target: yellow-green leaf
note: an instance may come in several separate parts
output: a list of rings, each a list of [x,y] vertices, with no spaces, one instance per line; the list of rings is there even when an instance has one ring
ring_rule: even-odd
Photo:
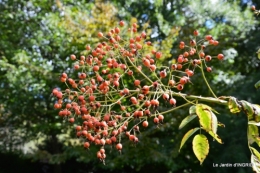
[[[248,117],[248,121],[249,120],[253,119],[254,112],[253,107],[254,106],[250,103],[246,101],[242,100],[241,102],[242,108],[246,113]]]
[[[259,80],[256,84],[255,82],[255,87],[257,90],[260,86],[260,82]]]
[[[180,151],[182,147],[191,135],[193,135],[196,131],[200,129],[201,128],[196,127],[198,128],[195,128],[190,130],[183,136],[179,150]]]
[[[250,121],[249,120],[248,124],[257,125],[255,126],[260,126],[260,122]]]
[[[252,154],[251,155],[251,161],[253,170],[257,172],[258,173],[260,173],[260,154],[255,148],[251,147],[250,148]]]
[[[198,104],[195,106],[199,105],[205,110],[211,110],[209,111],[214,112],[218,114],[218,112],[211,107],[207,105],[203,104]]]
[[[248,140],[249,144],[251,144],[255,142],[259,145],[257,146],[260,146],[260,141],[258,127],[256,125],[248,124],[248,132],[247,137],[248,135]]]
[[[209,110],[204,110],[202,106],[203,105],[198,104],[196,107],[196,114],[198,115],[200,124],[204,130],[209,131],[211,130],[211,114]]]
[[[222,127],[226,127],[224,126],[226,125],[220,122],[218,122],[218,126]]]
[[[179,126],[179,130],[180,129],[182,128],[191,121],[196,117],[198,116],[195,114],[191,114],[193,115],[189,115],[185,118],[184,118]]]
[[[197,114],[196,113],[196,106],[194,105],[190,107],[189,110],[189,115]]]
[[[218,143],[223,144],[223,143],[220,137],[216,134],[211,131],[208,132]]]
[[[196,114],[198,115],[200,124],[204,130],[209,131],[213,131],[215,134],[217,130],[218,121],[217,123],[217,118],[213,112],[211,111],[209,106],[201,104],[197,104],[196,107]]]
[[[237,99],[233,97],[230,97],[229,101],[228,102],[228,106],[230,110],[231,113],[239,113],[240,111],[240,106],[237,101]]]
[[[256,122],[260,122],[260,105],[254,104],[253,103],[254,115],[254,119]]]
[[[259,161],[260,161],[260,154],[255,148],[251,147],[250,147],[251,152],[256,156]]]
[[[194,138],[192,142],[193,147],[193,151],[195,155],[200,162],[200,164],[202,164],[209,152],[209,144],[208,140],[205,135],[201,134],[197,134]]]
[[[211,123],[212,131],[215,135],[217,132],[218,123],[216,115],[212,112],[211,113]]]

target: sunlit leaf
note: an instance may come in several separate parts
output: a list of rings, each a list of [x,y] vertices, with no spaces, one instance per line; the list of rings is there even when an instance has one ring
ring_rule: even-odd
[[[248,135],[247,133],[248,138],[248,142],[251,144],[255,142],[259,145],[257,146],[260,146],[260,141],[258,127],[255,125],[249,124],[248,127]]]
[[[218,143],[223,144],[223,143],[220,137],[216,134],[211,131],[208,132]]]
[[[189,110],[189,115],[197,114],[196,113],[196,106],[194,105],[190,107]]]
[[[212,132],[216,134],[217,132],[218,123],[216,115],[212,112],[211,113],[211,122]]]
[[[228,106],[230,110],[231,113],[239,113],[240,111],[240,106],[237,101],[237,99],[233,97],[230,97],[229,101],[228,102]]]
[[[196,107],[196,114],[198,115],[200,124],[204,130],[209,131],[213,131],[215,134],[217,130],[218,121],[217,123],[217,118],[213,112],[212,112],[210,107],[206,105],[201,104],[197,104]]]
[[[252,119],[254,114],[253,105],[250,103],[246,101],[242,100],[241,102],[242,108],[246,113],[248,117],[249,121],[250,120]]]
[[[180,151],[182,147],[189,138],[189,137],[195,133],[196,131],[200,129],[201,128],[196,127],[198,128],[195,128],[190,130],[183,136],[179,150]]]
[[[197,134],[194,138],[192,142],[193,147],[193,151],[195,155],[200,162],[200,164],[202,164],[209,152],[209,145],[208,140],[205,135],[201,134]]]
[[[254,115],[254,119],[256,122],[260,122],[260,105],[254,104],[253,103]]]
[[[255,126],[260,126],[260,122],[250,121],[249,120],[248,124],[257,125]]]
[[[251,147],[250,148],[252,154],[251,155],[251,161],[253,170],[257,172],[258,173],[260,173],[260,154],[255,148]]]
[[[260,80],[256,83],[255,82],[255,87],[257,90],[260,86]],[[260,52],[258,55],[259,57]]]
[[[218,122],[218,126],[222,127],[226,127],[224,126],[226,125],[220,122]]]
[[[183,127],[191,121],[196,117],[198,116],[195,114],[192,115],[189,115],[185,118],[184,118],[179,126],[179,129],[183,128]]]

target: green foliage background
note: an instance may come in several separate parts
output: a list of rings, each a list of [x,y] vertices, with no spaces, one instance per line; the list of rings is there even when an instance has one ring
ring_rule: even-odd
[[[219,46],[207,50],[206,54],[215,55],[219,53],[225,53],[225,60],[221,63],[212,64],[214,70],[207,77],[218,96],[230,95],[258,104],[260,103],[260,94],[254,87],[254,83],[260,79],[259,64],[256,53],[259,47],[259,20],[250,9],[250,5],[254,4],[260,8],[260,4],[257,0],[251,1],[209,1],[191,0],[119,1],[82,1],[70,0],[58,1],[44,0],[40,1],[34,0],[1,0],[0,5],[0,137],[0,173],[14,172],[18,166],[21,172],[51,172],[55,173],[66,172],[75,172],[79,173],[88,172],[214,172],[237,172],[241,173],[252,172],[252,168],[214,168],[212,163],[250,163],[250,155],[247,145],[247,120],[244,114],[233,115],[229,113],[227,109],[217,105],[210,105],[221,113],[218,117],[219,121],[225,124],[225,128],[219,130],[219,134],[224,142],[223,146],[213,141],[209,140],[210,147],[209,154],[201,167],[192,151],[192,141],[188,140],[179,153],[180,141],[186,132],[197,125],[196,121],[179,131],[178,126],[183,118],[188,115],[188,108],[182,109],[165,116],[164,124],[157,129],[155,125],[147,129],[141,129],[139,136],[140,141],[136,146],[126,141],[121,155],[112,147],[111,152],[107,154],[106,165],[101,164],[96,158],[95,154],[98,148],[92,148],[88,152],[78,143],[71,125],[60,118],[57,111],[53,109],[54,100],[51,96],[52,89],[58,86],[63,86],[59,82],[59,76],[63,71],[70,72],[71,62],[67,61],[72,53],[79,54],[84,52],[85,44],[94,45],[98,42],[95,37],[97,31],[106,31],[120,20],[135,21],[142,27],[147,27],[152,34],[151,40],[156,41],[163,52],[167,55],[162,64],[167,65],[176,59],[179,53],[178,44],[181,40],[188,42],[194,29],[199,30],[201,36],[210,34],[220,42]],[[193,84],[186,88],[184,92],[206,96],[211,96],[206,86],[201,84],[201,74],[196,74],[192,79]],[[4,163],[11,162],[12,166]]]

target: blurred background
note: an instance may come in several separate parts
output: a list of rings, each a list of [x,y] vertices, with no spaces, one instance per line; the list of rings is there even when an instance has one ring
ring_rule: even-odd
[[[51,95],[52,89],[58,86],[63,86],[59,81],[60,74],[65,71],[69,71],[72,63],[69,59],[70,53],[79,54],[84,50],[86,45],[96,45],[98,41],[96,35],[98,31],[106,32],[112,27],[116,26],[120,20],[138,23],[141,32],[143,27],[152,34],[150,39],[157,42],[165,56],[164,64],[168,64],[177,57],[179,52],[178,45],[181,40],[189,42],[195,29],[199,30],[201,38],[210,33],[219,42],[219,46],[207,49],[206,53],[214,55],[222,52],[225,56],[225,61],[212,63],[213,72],[206,74],[213,89],[218,96],[229,95],[260,105],[260,92],[255,89],[254,85],[260,78],[260,70],[256,52],[260,46],[260,16],[255,16],[251,9],[251,5],[255,5],[258,10],[260,6],[260,0],[157,0],[102,0],[89,0],[84,1],[72,0],[0,0],[0,164],[0,173],[11,173],[15,172],[26,173],[85,173],[108,172],[118,173],[129,172],[167,172],[171,173],[198,172],[226,173],[230,172],[245,173],[253,172],[251,167],[215,168],[213,163],[250,163],[250,154],[247,143],[247,119],[244,114],[230,114],[226,107],[215,105],[210,105],[219,111],[218,120],[225,124],[225,128],[219,128],[218,134],[225,143],[221,144],[209,139],[210,147],[209,155],[201,166],[192,151],[191,139],[190,138],[179,153],[180,142],[184,134],[190,129],[199,124],[195,121],[178,131],[178,127],[182,119],[188,115],[188,107],[165,115],[165,122],[158,128],[152,126],[142,131],[138,136],[140,141],[136,146],[125,140],[121,155],[113,148],[107,155],[105,166],[96,157],[97,148],[93,147],[86,151],[76,138],[73,125],[58,116],[58,111],[53,108],[54,100]],[[196,73],[192,79],[193,84],[186,88],[184,92],[201,95],[210,95],[205,85],[201,84],[201,75]]]

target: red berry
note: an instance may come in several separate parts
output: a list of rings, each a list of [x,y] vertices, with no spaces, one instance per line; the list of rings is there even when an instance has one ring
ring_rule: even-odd
[[[177,64],[177,68],[178,70],[182,69],[182,64]]]
[[[168,85],[172,87],[173,86],[174,86],[176,82],[173,80],[169,80]]]
[[[142,61],[144,65],[144,66],[149,67],[150,65],[150,61],[147,59],[143,59],[143,61]]]
[[[185,84],[189,81],[188,80],[186,77],[182,77],[179,82],[180,82],[180,84],[184,85]]]
[[[91,49],[90,45],[87,45],[86,48],[86,50],[91,50]]]
[[[164,116],[160,114],[158,116],[159,121],[161,121],[162,122],[164,118]]]
[[[140,80],[135,80],[134,83],[135,86],[139,86],[140,84]]]
[[[169,98],[169,95],[166,93],[163,94],[163,99],[166,100],[170,99]]]
[[[159,106],[159,101],[154,99],[150,101],[151,105],[155,106]]]
[[[119,143],[116,145],[116,149],[120,151],[122,150],[122,145],[123,144]]]
[[[169,102],[171,105],[175,105],[176,104],[176,100],[173,98],[172,97],[169,101]]]
[[[193,76],[194,74],[195,73],[191,70],[187,70],[186,73],[188,76]]]
[[[152,72],[156,70],[156,65],[152,64],[154,65],[150,65],[149,68]]]
[[[84,145],[84,147],[88,149],[90,147],[90,143],[89,142],[85,142]]]
[[[155,124],[159,124],[159,120],[156,116],[153,120]]]
[[[103,37],[103,33],[102,32],[98,32],[98,37]]]
[[[115,29],[115,33],[119,34],[120,32],[120,30],[117,26]]]
[[[78,70],[80,68],[78,64],[75,64],[74,67],[75,70]]]
[[[156,56],[157,59],[160,59],[162,57],[162,53],[160,52],[156,52],[155,56]]]
[[[129,89],[128,88],[124,88],[123,92],[124,92],[125,95],[128,95],[129,93]]]
[[[181,84],[178,84],[177,87],[178,90],[181,90],[185,87]]]
[[[184,57],[181,55],[180,55],[177,60],[179,64],[180,63],[183,63],[184,61]]]
[[[161,78],[165,78],[167,75],[166,70],[164,70],[160,72],[160,76]]]
[[[146,102],[145,100],[145,106],[148,107],[152,104],[151,103],[148,99]]]
[[[136,137],[133,135],[129,135],[129,140],[134,141]]]
[[[195,35],[193,36],[198,36],[199,34],[198,30],[194,30],[193,34]]]
[[[115,87],[119,87],[119,81],[114,81],[113,83]]]
[[[220,43],[219,42],[215,40],[213,44],[215,46],[216,46]]]
[[[83,128],[80,126],[76,126],[75,130],[76,129],[78,131],[79,131]]]
[[[138,103],[136,97],[131,97],[130,99],[132,103],[132,104],[136,105]]]
[[[117,140],[118,139],[114,136],[113,136],[110,138],[113,143],[115,143]]]
[[[252,5],[251,8],[254,12],[256,9],[254,5]]]
[[[205,38],[207,41],[212,40],[214,38],[210,35],[206,35]]]
[[[73,117],[69,119],[70,124],[71,123],[74,123],[75,121],[75,119]]]
[[[77,57],[73,54],[70,56],[71,60],[75,60],[76,58]]]
[[[220,60],[223,60],[224,59],[224,55],[222,54],[218,54],[217,58]]]
[[[93,71],[95,72],[99,70],[99,66],[98,65],[94,65],[96,66],[93,66]]]
[[[122,28],[125,24],[124,21],[120,21],[119,24]]]
[[[144,127],[148,127],[149,124],[148,121],[143,121],[142,126]]]
[[[212,68],[210,67],[208,67],[206,68],[207,72],[212,72]]]
[[[199,54],[199,55],[202,59],[205,55],[205,53],[201,51]]]
[[[91,102],[95,101],[95,96],[91,95],[90,97],[89,95],[89,101]]]
[[[209,55],[208,54],[205,58],[206,61],[211,61],[212,57]]]
[[[132,24],[133,28],[137,28],[137,24],[135,23]]]
[[[191,46],[195,46],[196,45],[196,41],[195,40],[191,40],[190,43]]]

